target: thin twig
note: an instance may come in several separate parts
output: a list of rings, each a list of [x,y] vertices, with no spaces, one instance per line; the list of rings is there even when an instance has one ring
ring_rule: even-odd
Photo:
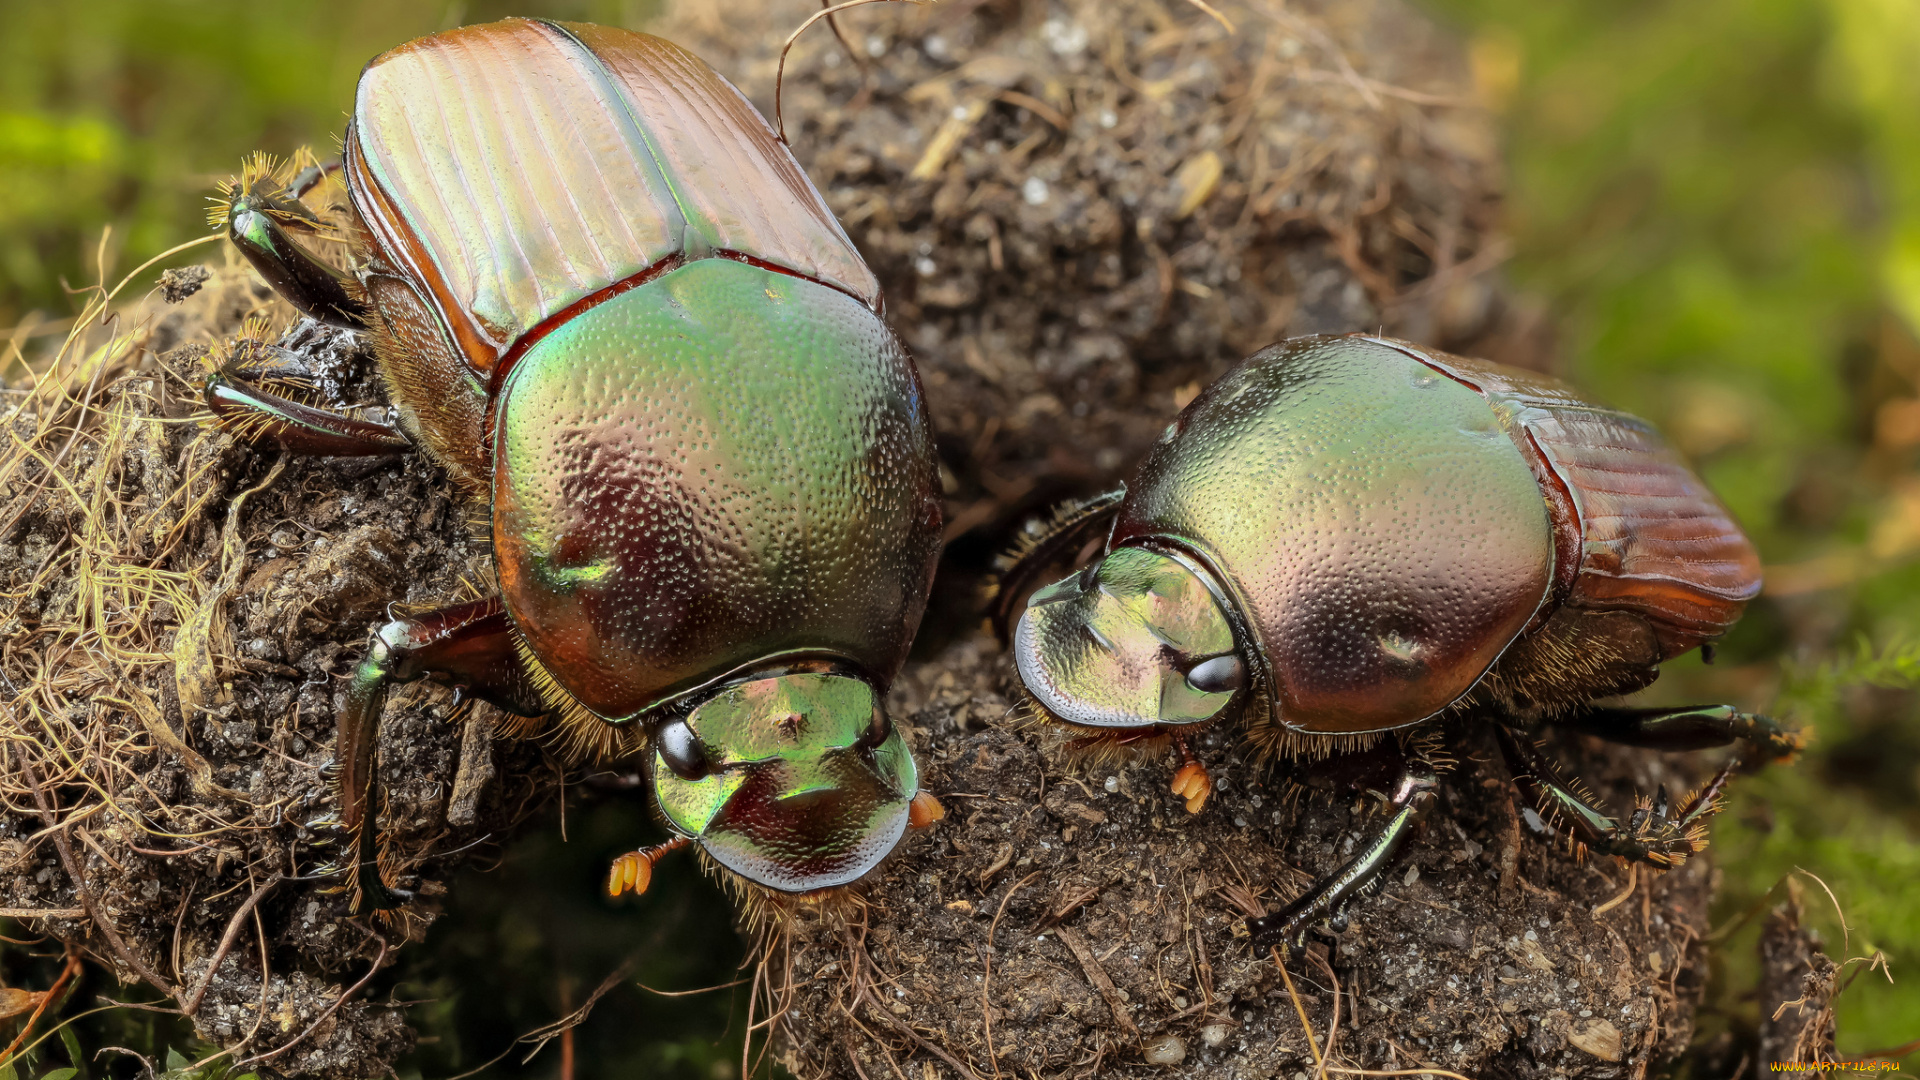
[[[1341,1072],[1347,1076],[1452,1076],[1453,1080],[1473,1080],[1473,1076],[1462,1076],[1457,1072],[1443,1068],[1341,1068],[1336,1065],[1329,1065],[1326,1072]]]
[[[257,888],[231,917],[205,974],[192,994],[182,1007],[183,1014],[190,1017],[195,1014],[218,969],[233,945],[247,916],[282,879],[282,875],[276,872]]]
[[[683,997],[699,995],[739,986],[744,984],[749,980],[741,979],[730,982],[692,990],[674,991],[664,991],[650,987],[643,983],[634,983],[637,988],[657,996],[666,997]]]
[[[1637,874],[1637,863],[1628,862],[1629,874],[1626,885],[1619,894],[1593,909],[1592,913],[1596,920],[1605,913],[1621,905],[1635,893],[1638,887]]]
[[[366,975],[350,987],[304,1030],[277,1049],[236,1062],[232,1070],[237,1073],[251,1066],[276,1058],[311,1035],[373,978],[382,967],[389,948],[385,938],[378,934],[368,931],[370,937],[379,942],[379,952]]]
[[[1229,35],[1237,34],[1237,30],[1233,23],[1227,19],[1224,15],[1204,0],[1187,0],[1188,3],[1211,18],[1224,28]]]
[[[1276,966],[1280,972],[1297,1015],[1302,1024],[1308,1046],[1315,1058],[1317,1072],[1326,1068],[1325,1063],[1322,1057],[1311,1025],[1284,961],[1277,947],[1271,947],[1270,951]]]
[[[1141,1038],[1141,1032],[1132,1020],[1114,984],[1079,934],[1070,928],[1062,926],[1054,930],[1055,935],[1068,946],[1088,978],[1107,1005],[1116,1023],[1137,1041]]]
[[[1002,898],[988,931],[982,956],[984,970],[982,996],[982,1003],[986,1048],[996,1079],[1002,1075],[998,1066],[992,1031],[992,1011],[990,1001],[990,994],[992,982],[992,961],[994,935],[1008,904],[1014,895],[1043,871],[1034,871],[1013,885]]]
[[[171,997],[178,998],[178,989],[134,955],[114,928],[102,915],[88,888],[83,871],[63,830],[55,830],[51,834],[62,863],[74,884],[75,890],[91,922],[121,961],[142,978]],[[34,799],[44,824],[50,828],[56,824],[56,815],[43,789],[38,772],[32,765],[23,763],[23,770],[31,786]]]
[[[923,3],[928,0],[846,0],[812,14],[788,36],[781,48],[776,68],[776,133],[781,143],[788,144],[784,129],[782,97],[785,64],[788,53],[801,34],[816,22],[824,18],[830,19],[842,10],[874,3],[896,2]]]
[[[1333,1003],[1328,1036],[1317,1067],[1314,1080],[1323,1080],[1328,1065],[1333,1059],[1334,1046],[1338,1035],[1341,1009],[1341,986],[1337,976],[1328,960],[1320,956],[1319,952],[1309,951],[1308,955],[1327,975],[1332,985]]]
[[[9,1065],[13,1060],[15,1053],[30,1035],[34,1026],[50,1004],[56,1000],[64,990],[66,984],[79,967],[79,957],[70,947],[62,971],[53,984],[44,994],[18,1035],[0,1056],[0,1066]]]

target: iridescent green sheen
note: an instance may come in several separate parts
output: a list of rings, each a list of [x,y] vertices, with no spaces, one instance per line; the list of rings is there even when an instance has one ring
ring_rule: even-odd
[[[1188,407],[1144,462],[1120,512],[1111,544],[1167,543],[1192,552],[1230,593],[1260,647],[1281,722],[1300,731],[1366,732],[1408,725],[1436,713],[1465,693],[1515,639],[1548,595],[1554,564],[1553,533],[1540,482],[1484,396],[1399,350],[1361,337],[1300,339],[1271,347],[1236,365]]]
[[[724,258],[691,263],[575,316],[540,341],[511,369],[496,405],[493,534],[502,590],[516,626],[557,683],[603,719],[623,720],[741,672],[786,658],[819,655],[847,662],[884,686],[902,664],[923,610],[941,536],[933,442],[911,364],[879,317],[845,293],[807,280]]]
[[[1199,662],[1234,651],[1235,641],[1228,617],[1197,569],[1176,558],[1141,548],[1121,548],[1104,557],[1097,565],[1034,593],[1016,632],[1014,652],[1022,680],[1048,710],[1069,723],[1098,727],[1196,723],[1213,717],[1233,699],[1232,692],[1205,692],[1189,683],[1186,673]]]
[[[661,805],[718,860],[763,885],[796,892],[849,882],[872,867],[900,837],[917,782],[909,753],[876,704],[902,667],[926,605],[943,532],[936,450],[915,369],[880,315],[879,284],[785,144],[739,91],[699,58],[658,37],[583,24],[511,19],[432,34],[384,53],[364,69],[343,148],[358,291],[286,238],[268,214],[306,211],[251,186],[231,201],[234,243],[304,312],[376,333],[381,372],[400,415],[397,429],[215,384],[208,394],[217,413],[252,418],[256,431],[308,453],[388,453],[409,437],[473,494],[489,487],[500,597],[394,622],[411,637],[363,669],[357,705],[341,715],[341,755],[370,762],[385,685],[432,671],[522,716],[550,709],[568,741],[585,748],[633,746],[604,727],[632,723],[666,739],[675,768],[654,770]],[[378,805],[374,769],[355,772],[347,809],[376,844],[365,807]],[[397,902],[366,857],[355,874],[380,907]],[[404,644],[428,667],[406,667]]]
[[[875,690],[863,680],[830,673],[793,673],[731,685],[698,705],[686,721],[706,749],[710,773],[695,780],[681,779],[656,752],[653,764],[654,789],[663,814],[675,828],[696,839],[720,863],[758,883],[784,891],[797,892],[845,884],[861,876],[896,844],[908,824],[908,804],[918,790],[917,769],[901,734],[892,730],[877,746],[862,748],[862,739],[884,723]]]
[[[1361,337],[1298,339],[1263,350],[1232,368],[1186,409],[1149,454],[1120,504],[1105,563],[1132,547],[1180,553],[1192,563],[1194,584],[1175,593],[1191,609],[1186,618],[1207,621],[1223,600],[1246,636],[1239,648],[1273,698],[1277,720],[1296,731],[1357,734],[1405,726],[1435,714],[1468,691],[1547,600],[1554,572],[1554,533],[1541,483],[1486,396],[1399,349]],[[1117,727],[1169,723],[1162,688],[1193,656],[1180,645],[1158,654],[1107,598],[1089,597],[1081,603],[1031,606],[1015,634],[1015,652],[1024,680],[1045,705],[1070,722]],[[1175,626],[1182,617],[1162,614],[1157,624]],[[1102,690],[1099,672],[1115,684]]]

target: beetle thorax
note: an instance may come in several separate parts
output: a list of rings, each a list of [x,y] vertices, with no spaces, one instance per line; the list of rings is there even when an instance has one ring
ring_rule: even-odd
[[[691,263],[573,317],[528,349],[506,376],[495,411],[494,540],[503,596],[532,656],[572,700],[605,719],[626,720],[741,672],[791,656],[837,657],[883,681],[897,671],[919,618],[938,534],[938,490],[916,385],[898,344],[871,311],[843,293],[804,279],[717,257]]]

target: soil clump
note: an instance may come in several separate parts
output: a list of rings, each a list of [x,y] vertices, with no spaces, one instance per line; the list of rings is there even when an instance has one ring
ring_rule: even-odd
[[[1379,801],[1360,786],[1253,762],[1229,727],[1201,741],[1218,790],[1200,815],[1185,813],[1160,756],[1116,764],[1076,762],[1027,722],[1007,659],[979,628],[981,577],[1014,528],[1058,497],[1102,491],[1125,474],[1184,403],[1231,362],[1276,338],[1375,329],[1507,362],[1545,363],[1539,324],[1497,285],[1499,164],[1456,44],[1397,2],[1197,6],[1173,1],[956,2],[861,8],[807,32],[789,56],[783,113],[797,153],[885,285],[889,319],[918,357],[946,471],[949,548],[921,647],[890,703],[950,816],[887,863],[834,918],[795,917],[761,940],[760,1016],[776,1008],[775,1052],[799,1077],[1057,1076],[1170,1068],[1192,1076],[1312,1075],[1321,1056],[1344,1068],[1440,1067],[1476,1076],[1639,1077],[1686,1045],[1700,988],[1710,868],[1704,859],[1659,878],[1582,862],[1527,833],[1490,739],[1465,728],[1441,802],[1349,929],[1278,969],[1230,932],[1338,862]],[[203,424],[197,383],[237,337],[297,347],[312,358],[314,394],[336,405],[380,402],[364,342],[299,322],[229,255],[206,274],[170,272],[159,296],[76,340],[3,419],[27,449],[7,459],[0,547],[0,673],[10,700],[0,747],[0,909],[191,1009],[197,1033],[248,1066],[319,1078],[379,1075],[413,1043],[404,1009],[366,996],[367,979],[419,939],[452,872],[509,835],[568,775],[537,743],[496,737],[492,716],[423,684],[394,695],[379,740],[389,869],[422,899],[396,920],[350,919],[306,824],[337,805],[322,777],[347,674],[387,604],[437,606],[487,589],[491,571],[476,508],[426,459],[309,460],[248,447]],[[707,58],[771,115],[779,34],[818,9],[802,0],[678,6],[654,28]],[[1616,808],[1638,791],[1689,786],[1666,762],[1569,738],[1555,744]]]

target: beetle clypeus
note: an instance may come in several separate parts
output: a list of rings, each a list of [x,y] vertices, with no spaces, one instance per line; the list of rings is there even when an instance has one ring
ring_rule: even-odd
[[[1768,759],[1792,754],[1798,739],[1766,718],[1723,706],[1665,709],[1598,707],[1593,701],[1650,685],[1660,663],[1720,637],[1760,588],[1757,554],[1720,504],[1642,420],[1596,406],[1547,377],[1369,335],[1284,341],[1240,362],[1187,406],[1151,451],[1128,488],[1063,510],[1008,560],[994,614],[1002,633],[1039,573],[1105,538],[1104,551],[1077,573],[1032,592],[1011,637],[1019,676],[1045,716],[1080,730],[1088,747],[1170,739],[1182,760],[1171,787],[1197,813],[1212,789],[1205,767],[1186,746],[1192,731],[1236,715],[1265,755],[1316,758],[1379,745],[1399,762],[1386,816],[1358,854],[1278,912],[1247,924],[1257,944],[1295,941],[1315,922],[1343,923],[1347,903],[1375,882],[1429,802],[1448,760],[1428,721],[1488,722],[1517,782],[1551,828],[1584,847],[1662,868],[1704,847],[1704,826],[1733,763],[1673,813],[1664,790],[1620,823],[1557,773],[1526,736],[1548,722],[1634,745],[1690,750],[1741,741]]]
[[[924,612],[939,546],[941,516],[933,441],[916,369],[881,317],[878,284],[786,147],[740,93],[699,59],[656,37],[596,26],[516,19],[419,38],[373,60],[361,75],[341,168],[350,203],[351,273],[336,271],[288,238],[320,223],[298,200],[322,175],[252,167],[217,199],[215,221],[274,288],[311,319],[370,333],[399,422],[326,412],[269,388],[271,366],[227,364],[205,389],[214,414],[252,438],[315,454],[380,455],[421,447],[476,499],[488,499],[499,595],[386,622],[350,682],[335,755],[342,827],[353,832],[355,901],[390,908],[406,898],[378,872],[374,746],[389,685],[429,676],[523,716],[549,715],[575,743],[607,756],[649,749],[651,791],[675,839],[615,861],[609,891],[644,890],[657,855],[690,842],[751,883],[794,894],[854,882],[891,851],[906,827],[941,815],[881,704]]]

